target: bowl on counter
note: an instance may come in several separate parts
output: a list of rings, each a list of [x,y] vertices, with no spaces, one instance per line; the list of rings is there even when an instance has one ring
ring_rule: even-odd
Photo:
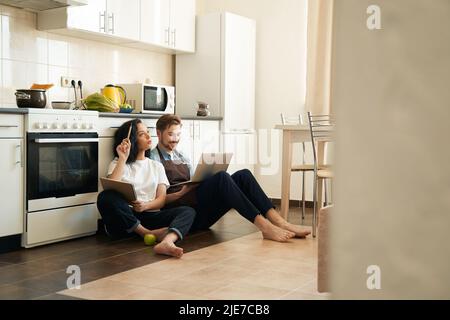
[[[51,104],[53,109],[72,109],[74,106],[74,102],[60,101],[53,101]]]
[[[123,113],[132,113],[134,109],[132,108],[120,108],[120,111],[118,112]]]

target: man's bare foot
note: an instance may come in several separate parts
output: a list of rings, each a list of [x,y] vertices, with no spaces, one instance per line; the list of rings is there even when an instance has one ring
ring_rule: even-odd
[[[281,228],[295,233],[295,237],[298,238],[304,238],[310,234],[311,234],[311,231],[303,229],[301,226],[292,224],[287,222],[284,223],[278,226]]]
[[[150,230],[150,233],[155,235],[157,240],[157,242],[161,242],[163,240],[167,233],[168,228],[166,227],[158,229]]]
[[[158,254],[160,254],[172,256],[180,259],[183,254],[183,249],[179,247],[178,247],[173,243],[169,241],[164,241],[154,246],[154,251]]]
[[[274,209],[270,209],[267,213],[267,217],[270,222],[276,226],[283,229],[290,231],[294,233],[296,238],[304,238],[312,232],[304,229],[298,225],[294,225],[288,222],[280,216],[278,212]]]
[[[266,239],[281,242],[285,242],[295,236],[295,233],[292,232],[278,227],[270,223],[267,227],[261,230],[263,235],[263,238]]]

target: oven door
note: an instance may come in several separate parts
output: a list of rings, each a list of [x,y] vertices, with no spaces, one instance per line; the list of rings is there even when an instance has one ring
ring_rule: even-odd
[[[44,210],[53,207],[60,207],[81,204],[88,200],[78,199],[75,203],[62,201],[57,199],[78,197],[89,194],[90,203],[93,199],[92,195],[98,191],[98,133],[27,133],[27,193],[27,211]]]

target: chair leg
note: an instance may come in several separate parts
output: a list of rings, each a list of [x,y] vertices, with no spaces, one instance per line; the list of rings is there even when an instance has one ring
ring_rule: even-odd
[[[329,205],[328,204],[328,195],[327,188],[328,190],[327,185],[328,179],[324,179],[323,182],[324,180],[324,186],[325,192],[324,190],[325,202],[325,206]]]
[[[312,229],[312,235],[315,239],[316,235],[316,225],[317,219],[316,221],[317,211],[317,188],[318,190],[317,181],[317,176],[316,172],[314,172],[314,176],[313,195],[313,210]]]
[[[307,172],[303,171],[302,172],[302,222],[305,218],[305,173]]]

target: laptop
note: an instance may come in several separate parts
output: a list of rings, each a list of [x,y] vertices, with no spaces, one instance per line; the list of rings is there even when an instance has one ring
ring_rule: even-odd
[[[102,177],[101,176],[100,180],[104,190],[112,190],[116,191],[120,193],[124,196],[126,200],[130,202],[138,200],[137,199],[137,197],[133,184],[121,181],[111,179]]]
[[[190,180],[175,184],[174,184],[169,187],[174,187],[183,185],[188,184],[198,183],[215,174],[221,171],[227,171],[229,165],[232,157],[234,153],[203,153],[200,158],[193,176]]]

